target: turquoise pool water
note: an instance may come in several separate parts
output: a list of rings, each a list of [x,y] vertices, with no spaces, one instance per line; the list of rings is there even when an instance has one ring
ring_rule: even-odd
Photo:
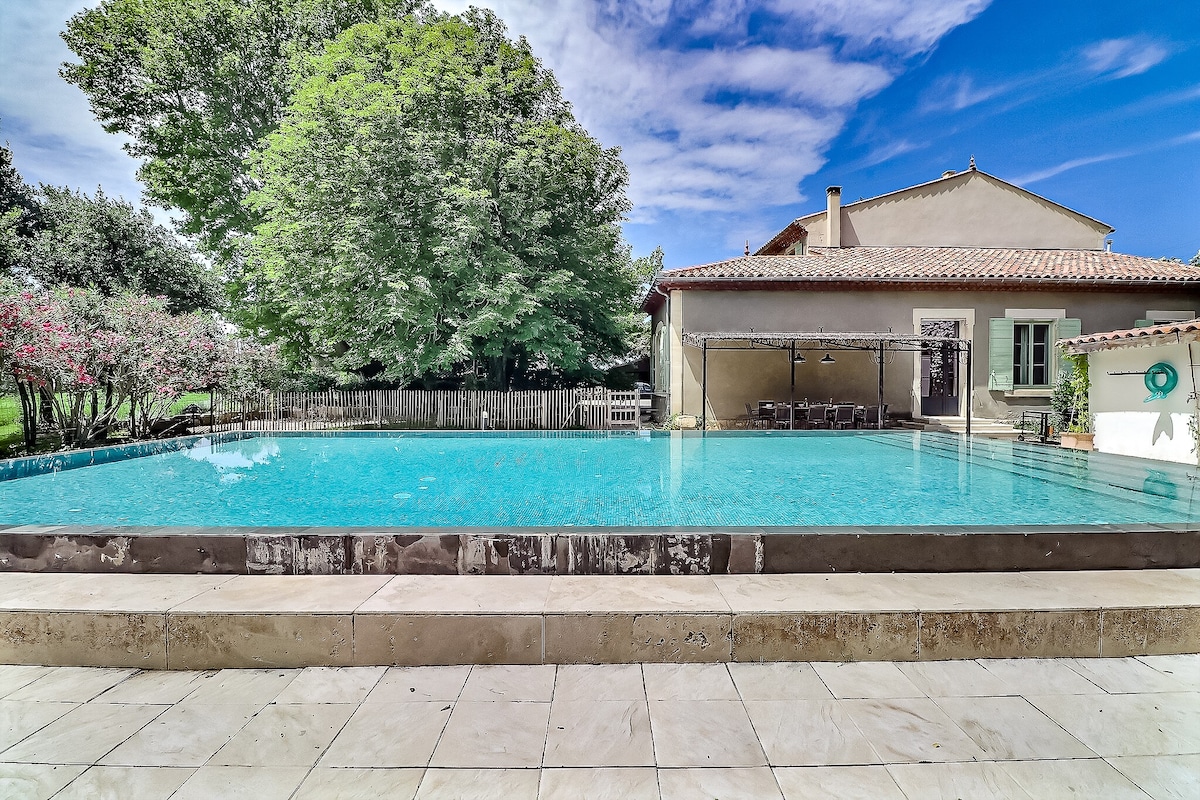
[[[1193,482],[1182,467],[1010,443],[919,432],[538,433],[357,433],[263,435],[216,443],[202,437],[179,450],[129,457],[149,450],[140,446],[109,454],[118,461],[70,468],[86,455],[0,466],[0,476],[25,475],[0,481],[0,524],[251,526],[720,526],[1034,525],[1193,522]]]

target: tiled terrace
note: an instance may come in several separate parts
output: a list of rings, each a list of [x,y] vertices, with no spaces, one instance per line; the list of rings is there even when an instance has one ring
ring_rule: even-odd
[[[913,662],[383,667],[186,671],[0,666],[0,797],[10,800],[87,798],[307,800],[339,798],[642,800],[865,798],[884,800],[1099,798],[1194,798],[1200,795],[1200,655],[1107,659],[1037,659]]]

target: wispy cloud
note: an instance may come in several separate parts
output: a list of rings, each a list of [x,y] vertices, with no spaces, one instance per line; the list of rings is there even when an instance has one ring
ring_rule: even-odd
[[[1142,147],[1126,148],[1083,158],[1071,159],[1031,173],[1012,179],[1012,182],[1023,186],[1038,182],[1077,168],[1139,155],[1167,148],[1200,141],[1200,129],[1188,133],[1155,142]]]
[[[940,111],[944,110],[959,111],[998,97],[1011,91],[1017,85],[1011,82],[989,85],[977,85],[976,80],[968,75],[945,76],[936,81],[924,93],[921,105],[921,111]]]
[[[1103,40],[1087,47],[1083,51],[1087,69],[1094,74],[1116,79],[1128,77],[1144,73],[1165,60],[1171,52],[1167,47],[1146,37],[1135,36],[1123,38]]]
[[[495,7],[514,33],[527,36],[539,57],[556,72],[582,123],[606,145],[619,145],[631,173],[630,193],[637,222],[676,212],[727,214],[731,208],[750,211],[800,202],[799,182],[823,166],[824,154],[858,103],[889,85],[899,71],[895,54],[927,50],[951,28],[971,19],[988,4],[985,0],[866,0],[851,13],[834,0],[789,1],[613,0],[496,0]],[[769,34],[749,34],[750,16],[767,12],[783,19]],[[829,41],[832,36],[858,44],[848,55]],[[439,6],[456,12],[470,0],[438,0]],[[806,26],[810,34],[798,39],[787,32],[795,25]],[[863,45],[883,42],[888,46],[870,50]],[[814,27],[826,37],[813,38]]]

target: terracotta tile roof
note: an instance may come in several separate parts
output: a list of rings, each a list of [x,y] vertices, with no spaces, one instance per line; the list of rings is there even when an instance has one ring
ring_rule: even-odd
[[[895,281],[971,281],[1042,280],[1051,282],[1156,283],[1194,283],[1200,287],[1200,269],[1186,264],[1104,251],[982,248],[890,247],[848,247],[844,248],[811,248],[806,256],[745,256],[714,263],[666,271],[657,276],[660,285],[696,278],[736,279],[841,280],[856,282]]]
[[[1193,320],[1143,327],[1087,334],[1059,341],[1058,345],[1075,352],[1082,352],[1116,346],[1129,346],[1141,343],[1155,343],[1161,339],[1179,341],[1195,341],[1200,339],[1200,318]]]
[[[657,304],[655,288],[715,285],[727,288],[743,288],[765,284],[846,284],[863,286],[899,284],[1002,286],[1008,284],[1037,284],[1049,287],[1128,286],[1200,286],[1200,268],[1181,263],[1104,251],[942,247],[868,247],[812,248],[803,256],[744,256],[713,263],[659,272],[642,305],[646,308]]]

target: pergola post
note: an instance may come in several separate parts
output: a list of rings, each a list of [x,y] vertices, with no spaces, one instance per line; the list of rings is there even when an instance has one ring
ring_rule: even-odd
[[[972,352],[972,342],[968,341],[966,345],[966,436],[969,438],[971,434],[971,426],[973,403],[973,385]]]
[[[790,346],[789,360],[790,366],[789,416],[789,430],[795,430],[795,361],[796,341],[792,340]]]
[[[878,385],[878,399],[877,428],[881,430],[884,428],[884,384],[885,342],[881,340],[879,343],[879,362]]]
[[[700,417],[701,421],[701,431],[706,430],[707,391],[707,351],[708,341],[706,337],[703,341],[702,352],[702,382],[701,413]]]

